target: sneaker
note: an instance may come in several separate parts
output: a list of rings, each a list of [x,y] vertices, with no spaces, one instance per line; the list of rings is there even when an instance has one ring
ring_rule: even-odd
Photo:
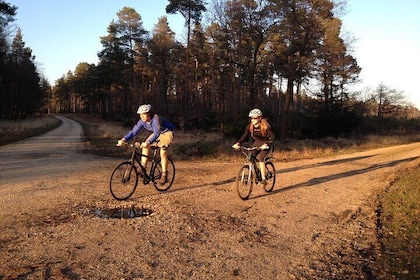
[[[168,180],[167,181],[167,176],[166,175],[162,175],[160,180],[159,183],[161,185],[162,185],[166,184]]]
[[[267,180],[265,179],[264,178],[261,182],[262,185],[266,186],[267,184]]]

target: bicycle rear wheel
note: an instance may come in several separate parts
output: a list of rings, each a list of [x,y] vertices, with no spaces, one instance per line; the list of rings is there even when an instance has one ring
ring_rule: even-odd
[[[266,169],[266,177],[267,183],[264,187],[264,188],[266,192],[270,192],[273,190],[276,180],[276,173],[274,165],[272,162],[267,162],[265,163]]]
[[[110,182],[110,191],[113,197],[118,200],[127,200],[134,192],[137,186],[138,182],[138,176],[136,168],[131,162],[123,162],[116,166],[111,175]]]
[[[152,180],[156,189],[159,191],[165,191],[169,189],[172,185],[175,177],[175,166],[172,160],[173,159],[168,158],[167,175],[167,181],[165,184],[161,185],[159,181],[162,175],[162,170],[161,161],[157,162],[153,167],[152,173],[151,174]]]
[[[241,199],[246,200],[248,199],[251,193],[254,180],[255,174],[250,167],[250,166],[246,165],[241,168],[241,169],[237,176],[236,181],[236,185],[238,194]]]

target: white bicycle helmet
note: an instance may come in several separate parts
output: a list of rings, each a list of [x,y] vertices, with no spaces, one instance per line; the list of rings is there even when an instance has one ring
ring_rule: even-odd
[[[138,109],[137,114],[142,114],[150,112],[152,107],[151,106],[150,104],[145,104],[141,105]]]
[[[254,109],[249,112],[249,116],[250,118],[261,117],[262,115],[262,111],[259,109]]]

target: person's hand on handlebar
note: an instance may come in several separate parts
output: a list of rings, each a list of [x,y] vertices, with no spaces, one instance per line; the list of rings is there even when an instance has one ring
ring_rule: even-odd
[[[146,142],[138,143],[140,142],[135,142],[135,147],[140,148],[146,148],[149,146]]]
[[[260,148],[262,149],[260,150],[268,150],[269,149],[269,145],[265,143],[263,145],[262,144]]]
[[[118,141],[116,145],[117,146],[119,147],[123,146],[126,142],[125,138],[123,138],[119,140]]]
[[[232,148],[236,150],[239,149],[240,145],[240,143],[234,143],[236,144],[232,145]]]

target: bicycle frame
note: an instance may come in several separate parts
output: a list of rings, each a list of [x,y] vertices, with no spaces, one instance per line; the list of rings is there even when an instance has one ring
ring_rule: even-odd
[[[140,167],[145,177],[143,178],[144,184],[147,184],[154,179],[151,173],[157,164],[156,158],[159,147],[157,146],[152,146],[151,149],[153,149],[153,155],[151,156],[143,154],[141,149],[132,144],[129,144],[133,149],[131,157],[128,162],[132,162],[133,166],[137,166],[134,163],[137,163],[138,167]],[[151,165],[149,173],[147,172],[146,168],[142,165],[141,160],[145,156],[149,162],[149,160],[151,161]]]
[[[259,147],[250,147],[252,148],[242,147],[242,145],[239,149],[244,156],[245,156],[246,160],[244,164],[249,166],[250,170],[253,170],[257,176],[257,182],[261,181],[262,180],[261,176],[261,172],[259,168],[258,164],[256,164],[257,160],[256,159],[252,153],[252,151],[257,151],[262,149]],[[272,157],[267,155],[264,159],[264,163],[269,162]]]
[[[254,182],[258,185],[262,180],[262,176],[260,168],[256,158],[252,152],[255,151],[262,150],[261,147],[253,147],[249,148],[240,146],[237,150],[240,150],[246,159],[244,164],[241,168],[239,173],[236,179],[236,187],[240,198],[244,200],[248,199],[252,191],[253,186]],[[275,166],[271,161],[272,157],[269,153],[264,158],[265,167],[266,173],[266,180],[263,185],[266,192],[271,192],[275,184],[276,178]]]
[[[125,143],[122,145],[130,146],[132,149],[131,157],[127,160],[120,163],[116,166],[111,174],[110,182],[109,184],[111,193],[114,198],[118,200],[127,200],[136,191],[139,176],[143,178],[143,184],[153,183],[154,187],[159,191],[165,191],[169,189],[174,181],[175,177],[175,166],[172,160],[168,156],[167,166],[165,172],[161,164],[161,160],[159,156],[160,147],[153,145],[149,148],[153,150],[153,155],[147,155],[143,154],[141,148],[134,144]],[[151,165],[149,171],[142,164],[142,158],[145,158],[151,161]],[[162,178],[164,172],[166,173],[163,182],[158,180]]]

